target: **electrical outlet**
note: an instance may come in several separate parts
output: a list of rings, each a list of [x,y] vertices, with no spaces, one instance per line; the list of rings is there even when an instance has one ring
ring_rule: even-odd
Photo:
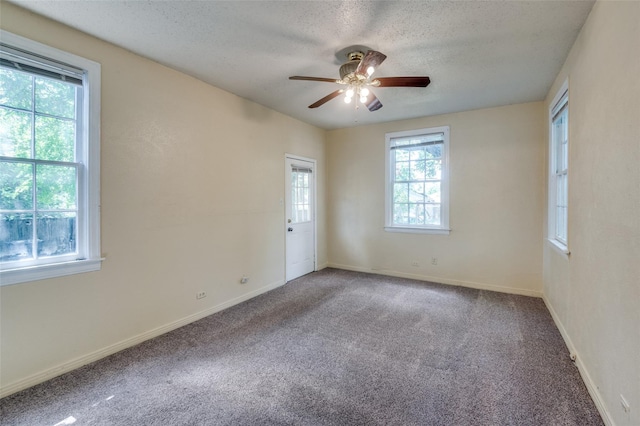
[[[433,265],[437,265],[438,263],[438,259],[436,257],[432,257],[431,260],[431,264]]]
[[[196,299],[201,299],[206,297],[206,292],[203,291],[201,292],[196,293]]]
[[[415,261],[414,260],[411,264],[411,266],[415,267],[419,267],[419,262]]]

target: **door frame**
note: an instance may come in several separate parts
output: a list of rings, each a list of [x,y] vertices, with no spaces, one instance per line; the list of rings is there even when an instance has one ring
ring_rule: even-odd
[[[312,158],[297,155],[293,154],[285,153],[284,164],[285,173],[283,207],[283,215],[284,249],[284,283],[288,282],[287,277],[287,226],[288,228],[287,217],[289,212],[287,212],[286,194],[287,182],[290,178],[290,170],[287,163],[288,160],[301,161],[307,162],[312,164],[312,169],[311,178],[313,181],[313,192],[312,196],[313,208],[313,222],[312,226],[313,238],[313,248],[314,252],[313,257],[314,264],[313,268],[313,272],[317,271],[318,263],[317,236],[317,181],[316,177],[317,173],[317,161]]]

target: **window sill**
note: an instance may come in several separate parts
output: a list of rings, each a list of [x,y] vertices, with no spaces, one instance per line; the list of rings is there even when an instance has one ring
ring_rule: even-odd
[[[571,254],[567,246],[561,243],[554,239],[548,238],[547,240],[553,248],[559,252],[567,257]]]
[[[449,235],[451,230],[452,229],[434,228],[423,228],[407,227],[389,226],[385,226],[384,230],[388,232],[409,233],[427,234],[444,235]]]
[[[0,271],[0,286],[6,286],[26,282],[52,278],[81,273],[96,271],[101,269],[102,258],[88,260],[77,260],[68,262],[53,264],[36,266]]]

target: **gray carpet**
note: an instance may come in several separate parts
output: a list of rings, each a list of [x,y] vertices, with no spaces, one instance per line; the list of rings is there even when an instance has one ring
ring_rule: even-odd
[[[532,298],[332,269],[327,269],[295,280],[273,291],[49,381],[0,400],[0,425],[54,425],[64,420],[76,419],[74,425],[582,425],[603,425],[599,415],[542,300]]]

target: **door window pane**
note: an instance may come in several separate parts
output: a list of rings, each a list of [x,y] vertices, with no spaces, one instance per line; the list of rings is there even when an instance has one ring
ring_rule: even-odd
[[[310,203],[310,185],[309,187],[310,169],[292,168],[291,177],[292,186],[291,191],[291,222],[296,223],[307,222],[311,220]]]

